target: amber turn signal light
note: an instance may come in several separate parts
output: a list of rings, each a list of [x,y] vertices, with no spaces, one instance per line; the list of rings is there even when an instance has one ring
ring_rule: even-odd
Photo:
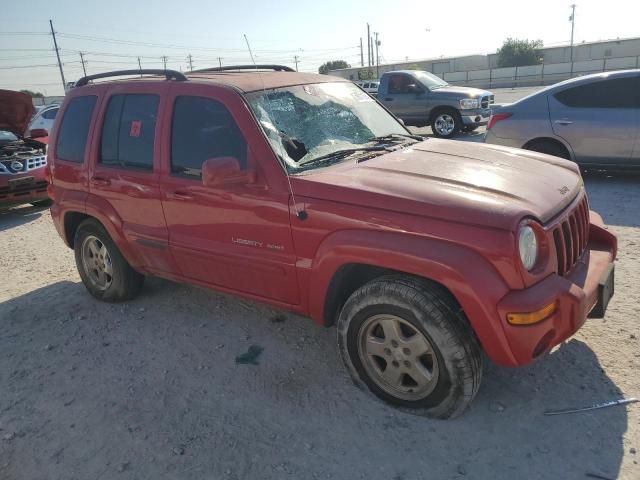
[[[511,313],[507,314],[507,319],[510,324],[515,325],[529,325],[537,323],[544,320],[553,314],[557,309],[557,303],[555,301],[540,309],[532,312],[522,313]]]

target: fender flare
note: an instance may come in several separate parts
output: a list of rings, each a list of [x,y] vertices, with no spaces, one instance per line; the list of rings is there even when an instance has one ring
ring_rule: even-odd
[[[85,214],[99,221],[106,230],[128,263],[134,268],[142,272],[142,261],[134,251],[125,237],[123,227],[123,221],[111,204],[106,200],[98,196],[89,193],[86,198],[85,207]]]
[[[448,289],[461,306],[487,354],[497,363],[507,365],[516,363],[508,343],[496,306],[498,302],[510,289],[490,262],[477,253],[465,247],[444,240],[414,236],[392,232],[376,232],[360,230],[343,230],[327,236],[319,247],[312,263],[308,291],[309,312],[313,320],[324,325],[326,297],[333,277],[342,267],[351,264],[362,264],[425,278],[439,283]]]

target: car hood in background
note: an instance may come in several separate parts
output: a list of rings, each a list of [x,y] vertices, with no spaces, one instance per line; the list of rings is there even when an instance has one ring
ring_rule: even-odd
[[[360,205],[365,207],[503,229],[514,230],[524,217],[533,217],[544,224],[564,209],[584,187],[578,167],[572,162],[542,154],[505,147],[447,140],[430,139],[400,150],[357,163],[351,160],[311,173],[291,177],[296,195]]]
[[[478,97],[493,95],[491,92],[484,90],[471,87],[457,86],[450,85],[448,86],[439,88],[432,90],[433,93],[440,94],[449,94],[453,96],[465,96],[469,98],[480,98]]]
[[[29,124],[34,108],[32,102],[31,96],[21,92],[6,90],[0,90],[0,129],[10,131],[20,137],[22,137]]]

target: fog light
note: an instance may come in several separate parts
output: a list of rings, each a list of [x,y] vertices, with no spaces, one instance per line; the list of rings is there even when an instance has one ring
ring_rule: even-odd
[[[553,314],[557,309],[557,302],[554,301],[546,306],[534,312],[520,313],[511,313],[507,314],[507,319],[510,324],[515,325],[529,325],[537,323],[544,320]]]

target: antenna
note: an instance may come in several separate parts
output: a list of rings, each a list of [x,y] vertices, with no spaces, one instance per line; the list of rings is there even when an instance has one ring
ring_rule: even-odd
[[[302,221],[306,219],[308,215],[306,211],[302,210],[298,210],[297,204],[294,192],[291,184],[289,175],[285,167],[285,174],[291,195],[294,209],[296,214],[296,217]],[[263,94],[267,98],[266,106],[270,109],[270,100],[268,94],[266,93],[266,89],[264,81],[256,63],[246,34],[243,34],[252,62],[261,81],[262,85]],[[269,116],[272,116],[272,112],[269,110]],[[282,155],[282,149],[279,154]],[[282,145],[280,148],[283,149]]]

